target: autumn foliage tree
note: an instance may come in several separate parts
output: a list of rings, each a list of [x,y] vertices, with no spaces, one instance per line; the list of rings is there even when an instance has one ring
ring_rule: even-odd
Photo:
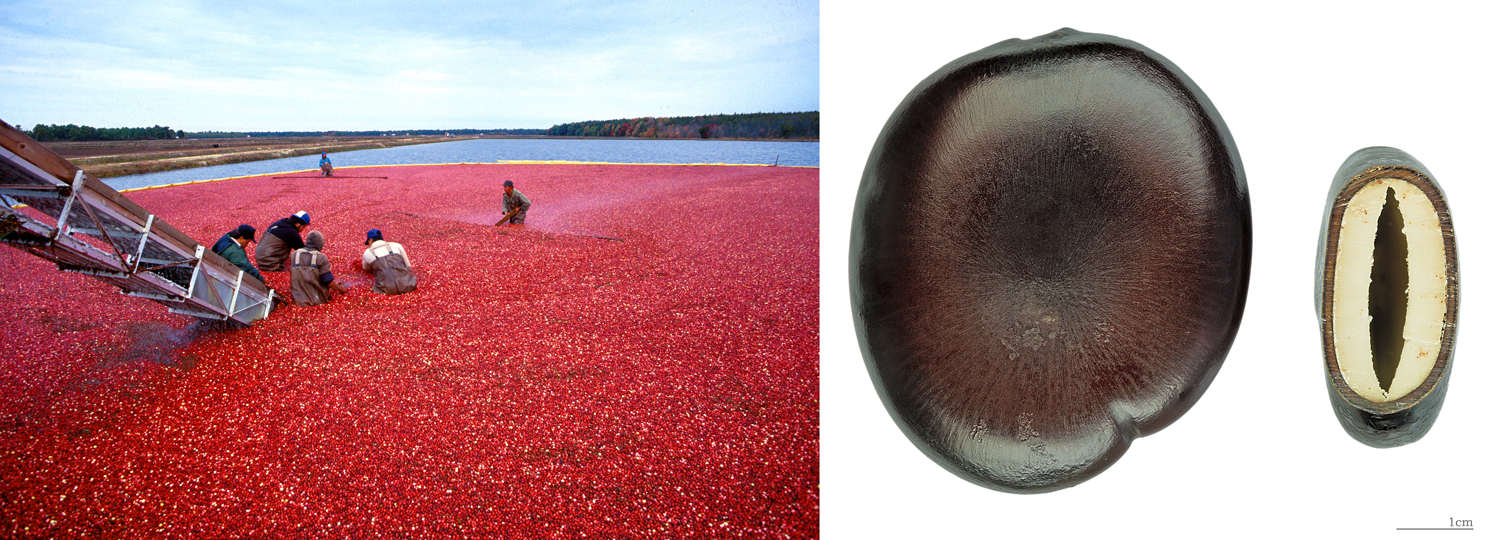
[[[579,122],[555,125],[547,131],[547,135],[558,136],[657,138],[734,139],[778,139],[815,140],[819,138],[819,112],[812,111],[795,113],[762,113],[661,118],[649,117]]]

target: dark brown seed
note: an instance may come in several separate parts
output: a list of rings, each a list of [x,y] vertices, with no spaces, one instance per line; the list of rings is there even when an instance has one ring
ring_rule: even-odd
[[[1339,169],[1331,186],[1321,237],[1315,290],[1329,393],[1333,408],[1344,429],[1357,441],[1373,447],[1394,447],[1414,442],[1426,434],[1435,421],[1446,393],[1458,315],[1458,263],[1452,223],[1442,190],[1421,162],[1395,148],[1373,147],[1354,152]]]
[[[893,113],[871,153],[857,199],[851,242],[851,293],[857,333],[876,389],[899,426],[920,449],[952,472],[985,487],[1012,492],[1045,492],[1075,485],[1099,473],[1121,456],[1133,438],[1160,430],[1187,411],[1215,376],[1235,336],[1245,301],[1250,264],[1250,211],[1243,169],[1227,128],[1203,92],[1166,58],[1125,39],[1064,29],[1035,39],[1006,41],[951,62],[921,83]]]

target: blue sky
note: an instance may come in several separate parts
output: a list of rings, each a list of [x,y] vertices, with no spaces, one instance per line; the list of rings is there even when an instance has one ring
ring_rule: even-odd
[[[817,0],[722,2],[659,0],[572,2],[429,0],[421,2],[246,2],[50,0],[45,2],[0,0],[0,120],[28,129],[39,123],[123,127],[162,125],[189,131],[347,130],[493,128],[545,128],[559,123],[632,117],[819,110],[819,13]]]

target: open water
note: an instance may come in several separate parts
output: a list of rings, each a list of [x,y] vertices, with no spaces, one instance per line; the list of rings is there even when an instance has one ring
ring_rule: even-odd
[[[776,164],[788,166],[819,166],[819,142],[803,142],[684,140],[535,139],[477,139],[470,140],[334,153],[328,154],[336,170],[343,166],[454,163],[487,163],[518,160],[554,160],[621,163],[658,163],[681,164],[705,163],[748,164]],[[105,183],[119,190],[194,181],[317,169],[318,154],[298,157],[170,171],[105,179]]]

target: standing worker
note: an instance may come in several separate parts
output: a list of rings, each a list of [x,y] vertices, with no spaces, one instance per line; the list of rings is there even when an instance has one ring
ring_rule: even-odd
[[[531,201],[519,191],[515,189],[512,181],[508,180],[502,184],[505,192],[503,203],[506,214],[494,225],[498,226],[508,222],[514,224],[523,224],[527,213],[531,205]]]
[[[322,176],[331,178],[333,170],[330,160],[326,152],[323,152],[319,164],[319,166],[322,172]]]
[[[254,241],[256,229],[247,224],[242,224],[238,228],[223,235],[213,246],[212,251],[260,281],[264,283],[264,278],[261,274],[250,262],[244,249],[249,243]]]
[[[321,251],[325,244],[324,236],[318,231],[313,231],[308,234],[305,246],[292,254],[290,259],[291,265],[290,285],[293,303],[300,306],[314,306],[330,302],[329,289],[345,294],[348,289],[344,284],[335,281],[328,258]]]
[[[304,244],[300,233],[310,225],[310,217],[306,211],[300,211],[287,218],[283,218],[270,225],[258,245],[255,253],[257,266],[264,272],[282,271],[291,251],[302,248]]]
[[[408,293],[416,288],[416,278],[411,272],[409,258],[402,244],[384,241],[381,230],[373,229],[367,232],[366,249],[362,258],[362,266],[365,271],[374,274],[373,290],[378,293],[392,295]]]

